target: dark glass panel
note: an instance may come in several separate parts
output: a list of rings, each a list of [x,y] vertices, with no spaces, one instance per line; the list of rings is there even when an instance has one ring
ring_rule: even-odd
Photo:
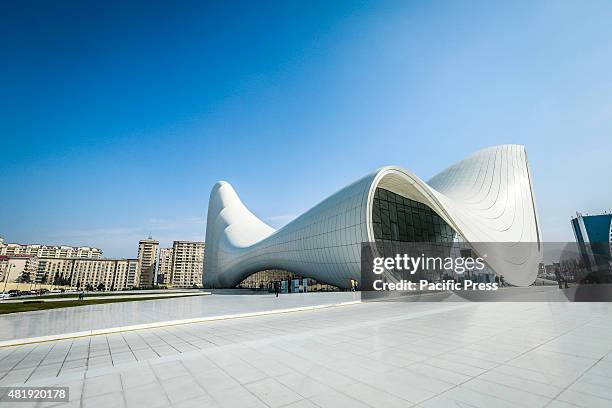
[[[399,228],[397,223],[392,223],[391,228],[392,235],[391,239],[395,241],[399,241]]]
[[[374,206],[372,212],[375,239],[406,242],[432,242],[449,243],[453,241],[455,234],[451,227],[429,207],[424,204],[398,195],[387,190],[378,188],[375,193]]]
[[[382,236],[382,228],[381,224],[377,223],[374,223],[373,226],[374,230],[374,234],[377,239]]]

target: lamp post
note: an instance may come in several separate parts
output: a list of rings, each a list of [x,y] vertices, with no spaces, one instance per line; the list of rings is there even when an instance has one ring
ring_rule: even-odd
[[[30,282],[30,292],[32,291],[32,287],[34,284],[34,283],[30,275],[31,274],[28,274]]]
[[[6,292],[6,288],[10,274],[10,270],[15,267],[15,264],[11,264],[9,260],[7,264],[6,273],[4,279],[4,283],[3,294]]]

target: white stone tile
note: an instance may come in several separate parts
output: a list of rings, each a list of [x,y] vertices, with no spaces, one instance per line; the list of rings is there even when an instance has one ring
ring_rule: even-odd
[[[469,388],[459,386],[441,394],[441,397],[447,398],[453,401],[459,401],[478,408],[489,408],[493,407],[498,408],[515,408],[523,405],[516,404],[506,401],[500,399],[490,395],[481,393]],[[421,404],[427,404],[427,401]]]
[[[328,386],[302,374],[296,373],[289,373],[275,378],[276,380],[290,388],[303,397],[308,398],[313,396],[320,392],[330,389]]]
[[[612,362],[600,361],[588,371],[590,373],[601,376],[612,378]]]
[[[46,404],[43,405],[42,403],[38,405],[37,404],[37,408],[80,408],[81,406],[81,401],[79,400],[74,400],[68,402],[57,404],[52,405]],[[20,407],[15,407],[18,408]]]
[[[386,374],[386,377],[380,379],[383,381],[387,381],[391,384],[410,384],[412,388],[417,388],[430,391],[437,394],[449,389],[455,385],[440,379],[422,375],[422,374],[413,372],[408,366],[407,368],[397,369]],[[376,382],[380,384],[380,381]]]
[[[369,384],[378,389],[415,404],[433,397],[441,392],[423,388],[418,385],[414,385],[406,381],[406,379],[391,378],[384,379],[373,379]],[[445,388],[446,389],[453,386],[448,384]]]
[[[196,372],[191,374],[195,381],[196,381],[208,392],[212,394],[213,393],[223,392],[230,388],[234,388],[240,385],[234,378],[230,377],[227,373],[220,369],[216,369],[212,370],[208,370],[203,372]]]
[[[372,407],[397,408],[402,408],[413,405],[412,403],[404,399],[400,398],[364,383],[353,383],[343,388],[340,392],[348,396]]]
[[[318,382],[322,383],[334,388],[340,388],[353,382],[355,382],[353,378],[347,376],[334,371],[326,367],[320,366],[316,366],[303,373],[307,376],[313,379]]]
[[[427,377],[432,378],[456,385],[465,382],[473,377],[466,375],[458,373],[452,371],[422,363],[417,363],[404,368],[407,370],[418,375],[422,375]]]
[[[194,398],[178,403],[172,405],[173,408],[215,408],[220,407],[210,396],[206,395],[200,397]]]
[[[227,408],[265,408],[267,407],[263,402],[242,386],[238,386],[230,388],[219,391],[215,389],[211,395],[214,400],[220,407]]]
[[[455,362],[439,358],[431,358],[424,361],[426,364],[459,374],[467,375],[473,377],[481,374],[487,370],[462,363]]]
[[[572,404],[557,400],[553,400],[547,407],[548,408],[575,408],[578,406]]]
[[[317,405],[318,407],[323,408],[335,408],[339,407],[346,408],[365,408],[369,407],[365,404],[347,396],[337,391],[333,390],[328,390],[320,393],[310,399],[310,401]]]
[[[128,408],[139,408],[143,407],[148,408],[155,408],[168,406],[170,402],[159,383],[148,383],[150,384],[142,385],[137,387],[126,389],[124,393]]]
[[[305,399],[290,404],[282,408],[319,408],[319,407],[310,401]]]
[[[245,387],[263,401],[267,405],[273,408],[275,408],[301,400],[303,397],[299,395],[286,386],[272,378],[268,378],[263,380],[257,381],[246,385]]]
[[[569,374],[561,376],[523,368],[506,365],[502,365],[490,371],[492,373],[498,373],[531,382],[535,384],[546,384],[563,389],[570,385],[577,377],[573,374]]]
[[[473,405],[462,401],[452,399],[445,396],[438,396],[427,400],[420,403],[416,408],[470,408],[477,407],[477,405]]]
[[[581,377],[579,381],[591,384],[598,385],[610,388],[612,388],[612,377],[608,377],[595,374],[590,370]]]
[[[124,389],[129,389],[152,383],[157,383],[157,379],[154,373],[148,366],[140,365],[140,366],[131,368],[128,370],[120,372],[121,378]]]
[[[569,389],[573,391],[592,395],[610,400],[612,405],[612,388],[611,384],[603,385],[599,385],[590,383],[583,381],[578,381],[572,385]]]
[[[122,390],[122,386],[120,376],[118,373],[116,373],[86,379],[84,384],[83,393],[84,398],[89,399],[92,397],[102,394],[121,392]]]
[[[479,379],[525,391],[540,396],[552,398],[559,394],[562,390],[562,388],[557,386],[531,380],[524,377],[523,378],[507,375],[497,371],[489,371],[478,377]]]
[[[187,376],[178,377],[174,377],[170,379],[164,380],[161,382],[162,386],[165,391],[168,398],[172,404],[180,402],[188,399],[192,399],[208,395],[206,393],[198,383],[191,378],[188,374]]]
[[[593,359],[541,350],[534,350],[515,359],[508,362],[507,365],[530,369],[545,373],[549,373],[560,376],[573,375],[577,377],[582,374],[593,365],[597,361]]]
[[[575,405],[580,407],[591,408],[609,408],[612,404],[612,400],[602,398],[589,394],[587,394],[570,390],[565,390],[557,399],[557,400]]]
[[[470,389],[480,393],[487,394],[500,399],[519,405],[525,405],[530,407],[545,406],[553,397],[546,397],[511,387],[478,379],[473,379],[463,384],[462,387]]]
[[[260,360],[251,361],[250,364],[263,372],[267,375],[277,377],[289,373],[294,372],[294,370],[282,363],[277,360],[269,359],[258,359]]]
[[[242,384],[244,384],[260,380],[268,377],[267,374],[260,370],[245,362],[241,362],[228,365],[222,365],[221,368],[225,371],[232,377]]]
[[[182,365],[179,361],[165,361],[167,362],[156,363],[151,365],[151,367],[155,373],[155,374],[161,381],[172,378],[187,375],[188,373],[186,367]]]
[[[82,408],[106,408],[110,407],[117,408],[121,408],[125,407],[125,403],[123,399],[123,394],[120,392],[114,392],[87,398],[83,399],[82,404]]]

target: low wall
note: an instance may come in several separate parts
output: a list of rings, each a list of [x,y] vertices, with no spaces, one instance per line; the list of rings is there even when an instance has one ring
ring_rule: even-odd
[[[53,285],[45,284],[23,283],[6,283],[6,289],[4,282],[0,282],[0,292],[7,292],[11,290],[17,290],[24,291],[44,289],[48,289],[49,291],[53,289],[64,289],[66,290],[75,288],[68,286]]]

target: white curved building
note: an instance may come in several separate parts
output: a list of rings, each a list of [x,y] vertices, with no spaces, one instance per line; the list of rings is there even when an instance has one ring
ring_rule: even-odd
[[[211,192],[208,210],[204,283],[206,287],[233,287],[251,274],[265,269],[283,269],[341,287],[348,287],[351,279],[360,280],[361,243],[385,240],[410,242],[440,240],[452,240],[456,233],[469,242],[477,254],[487,254],[487,264],[496,273],[504,276],[505,281],[518,286],[529,285],[535,280],[539,263],[542,259],[541,236],[525,147],[518,145],[502,145],[484,149],[449,167],[426,183],[407,169],[395,166],[384,167],[343,188],[279,230],[275,230],[260,220],[246,208],[230,184],[222,181],[216,183]],[[384,206],[393,206],[390,211]]]

